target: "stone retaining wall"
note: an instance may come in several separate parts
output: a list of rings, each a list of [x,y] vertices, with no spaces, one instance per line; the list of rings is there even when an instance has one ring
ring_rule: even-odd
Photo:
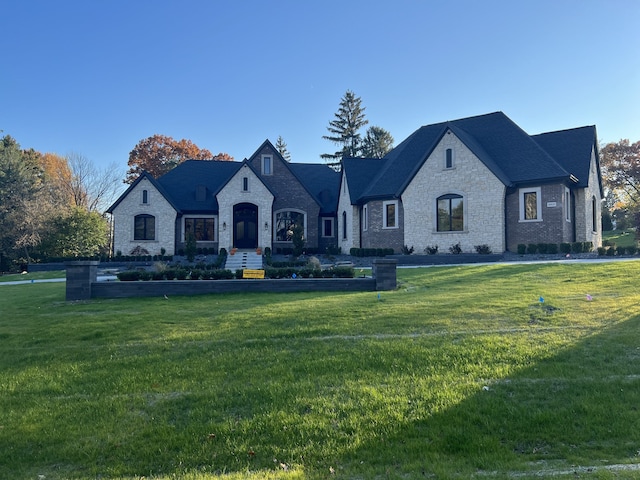
[[[373,261],[373,278],[262,279],[212,280],[181,280],[121,282],[97,282],[97,261],[68,262],[66,266],[67,270],[67,300],[86,300],[92,298],[116,298],[191,295],[218,293],[263,292],[280,293],[310,291],[373,291],[392,290],[396,288],[396,260],[381,259]]]

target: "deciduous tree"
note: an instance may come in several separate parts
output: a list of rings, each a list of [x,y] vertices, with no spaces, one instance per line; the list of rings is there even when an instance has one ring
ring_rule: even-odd
[[[177,141],[167,136],[156,134],[139,142],[130,153],[128,163],[129,167],[124,183],[132,183],[144,170],[157,178],[163,175],[181,163],[189,159],[198,160],[234,160],[227,154],[222,152],[215,156],[207,149],[202,149],[189,140],[184,139]]]
[[[612,191],[615,192],[619,199],[625,204],[634,209],[640,207],[640,140],[632,144],[628,139],[623,139],[615,143],[609,143],[600,149],[600,161],[604,184]]]

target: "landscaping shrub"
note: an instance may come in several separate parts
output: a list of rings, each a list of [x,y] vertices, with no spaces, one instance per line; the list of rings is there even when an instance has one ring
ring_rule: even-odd
[[[525,254],[526,252],[527,246],[524,244],[518,244],[517,247],[517,253],[521,255]]]
[[[637,252],[637,246],[633,245],[632,246],[628,246],[626,249],[626,253],[629,255],[635,255]]]
[[[557,254],[558,252],[558,244],[554,243],[549,243],[551,244],[547,244],[547,253],[550,254]]]
[[[125,270],[127,271],[120,272],[116,275],[120,281],[137,281],[141,279],[140,271],[134,270]]]
[[[405,255],[409,255],[413,253],[414,252],[414,248],[413,246],[409,247],[406,245],[405,244],[402,248],[402,253]]]
[[[572,243],[571,244],[571,252],[576,253],[583,253],[584,246],[583,242],[574,242]]]
[[[435,246],[427,246],[425,249],[425,253],[430,254],[428,255],[433,255],[437,254],[438,250],[438,245],[433,245]]]
[[[571,244],[569,243],[561,243],[560,246],[560,252],[564,254],[567,254],[571,252]]]
[[[449,248],[450,253],[453,254],[460,254],[462,253],[462,249],[461,248],[460,243],[456,243],[458,244],[455,244],[450,247]]]
[[[483,245],[478,245],[474,246],[475,251],[479,254],[491,254],[492,252],[491,248],[486,244],[481,244]]]
[[[585,253],[589,253],[593,251],[593,243],[590,241],[586,242],[583,242],[583,252]]]
[[[606,254],[607,248],[603,246],[597,248],[597,252],[599,256],[604,256]]]
[[[616,250],[614,246],[610,246],[607,248],[606,255],[607,256],[614,256],[616,252]]]
[[[527,247],[527,253],[529,254],[533,254],[537,253],[538,248],[538,244],[528,244]]]
[[[548,244],[544,243],[538,243],[537,247],[538,251],[538,253],[542,254],[546,254],[548,249]]]
[[[625,254],[626,247],[622,246],[617,246],[615,250],[617,255],[620,256],[626,255]]]

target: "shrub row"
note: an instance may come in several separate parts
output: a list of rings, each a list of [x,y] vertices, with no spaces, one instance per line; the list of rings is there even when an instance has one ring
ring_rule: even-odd
[[[616,247],[615,244],[607,247],[598,247],[597,250],[599,256],[617,256],[630,255],[632,256],[638,254],[638,248],[635,246],[626,246],[628,247],[620,246]]]
[[[542,243],[518,244],[517,249],[518,254],[556,254],[559,252],[564,254],[575,253],[590,253],[593,249],[593,242],[574,242],[572,243],[562,243],[558,244],[554,243]]]
[[[201,248],[197,248],[196,250],[196,254],[199,255],[217,255],[218,253],[218,249],[214,247],[209,248],[203,247]],[[184,248],[180,248],[177,252],[177,255],[181,256],[185,256],[186,253]]]
[[[356,257],[383,257],[387,255],[393,255],[395,251],[391,248],[354,248],[356,247],[350,249],[350,255]]]
[[[229,270],[217,269],[202,269],[198,268],[190,269],[178,268],[155,272],[136,270],[129,270],[118,273],[117,277],[121,281],[140,281],[163,280],[224,280],[238,278],[242,278],[242,270],[239,270],[235,273]],[[354,269],[350,267],[337,267],[332,269],[324,270],[309,268],[297,268],[291,267],[279,268],[267,267],[265,270],[265,278],[275,279],[288,278],[354,278]]]

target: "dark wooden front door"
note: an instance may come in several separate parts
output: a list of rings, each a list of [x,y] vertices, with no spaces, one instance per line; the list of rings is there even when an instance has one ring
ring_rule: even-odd
[[[234,205],[233,217],[234,229],[233,231],[234,235],[233,244],[236,248],[245,249],[253,249],[258,247],[258,209],[256,205],[245,203]]]

